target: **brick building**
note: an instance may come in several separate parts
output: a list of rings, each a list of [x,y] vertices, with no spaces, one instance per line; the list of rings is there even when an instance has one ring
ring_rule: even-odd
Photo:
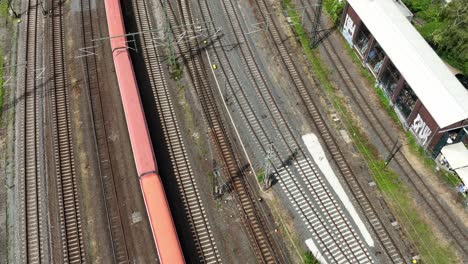
[[[444,63],[411,24],[412,15],[401,2],[389,0],[348,0],[345,7],[340,28],[343,35],[361,59],[364,65],[375,77],[379,86],[384,92],[405,128],[412,132],[421,146],[436,155],[444,145],[467,140],[468,126],[468,92],[450,71]]]

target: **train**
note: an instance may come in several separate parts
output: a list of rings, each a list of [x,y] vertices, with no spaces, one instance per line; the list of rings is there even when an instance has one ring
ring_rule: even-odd
[[[153,147],[147,125],[136,79],[130,55],[126,46],[125,27],[120,2],[120,0],[105,0],[105,8],[112,51],[114,64],[129,134],[136,168],[144,201],[159,259],[161,263],[168,263],[172,264],[185,263],[183,254],[161,179],[158,173],[158,169]]]

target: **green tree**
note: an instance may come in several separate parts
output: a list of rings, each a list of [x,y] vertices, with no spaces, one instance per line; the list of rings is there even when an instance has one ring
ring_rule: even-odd
[[[403,0],[410,10],[415,14],[417,23],[416,23],[418,31],[443,59],[456,68],[468,75],[468,5],[466,5],[466,0],[452,0],[448,5],[442,0]]]
[[[412,12],[417,13],[421,11],[426,10],[432,2],[431,0],[403,0],[404,3]]]
[[[466,75],[468,72],[468,6],[465,0],[452,0],[443,10],[441,14],[441,26],[434,31],[432,39],[439,54],[447,60],[450,64],[463,71]]]

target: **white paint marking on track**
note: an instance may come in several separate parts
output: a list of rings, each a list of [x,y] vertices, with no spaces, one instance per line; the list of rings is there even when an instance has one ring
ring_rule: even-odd
[[[213,67],[210,67],[214,79],[220,95],[224,106],[235,131],[237,137],[245,155],[250,166],[252,166],[252,163],[250,159],[249,155],[248,155],[243,142],[240,136],[236,125],[232,117],[228,107],[226,103],[226,101],[222,93],[218,80],[214,71]],[[210,56],[207,49],[205,49],[206,54],[209,64],[209,65],[213,65],[211,61]],[[254,175],[256,179],[257,177],[256,173],[254,169],[252,169],[252,171]]]
[[[337,194],[340,199],[358,227],[365,240],[369,246],[374,247],[374,242],[369,232],[359,216],[349,198],[338,179],[330,165],[326,157],[323,149],[316,135],[312,133],[301,136],[303,141],[316,164],[317,164],[327,180]]]

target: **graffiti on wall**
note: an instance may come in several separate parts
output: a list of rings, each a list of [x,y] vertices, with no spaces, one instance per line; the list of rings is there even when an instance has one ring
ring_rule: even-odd
[[[428,139],[432,132],[430,128],[426,124],[420,115],[419,113],[416,118],[415,118],[411,127],[411,128],[417,139],[421,145],[421,146],[425,146],[425,143],[426,145]]]
[[[345,20],[342,33],[345,38],[348,42],[350,44],[352,44],[352,41],[356,26],[354,22],[351,17],[347,14]]]

